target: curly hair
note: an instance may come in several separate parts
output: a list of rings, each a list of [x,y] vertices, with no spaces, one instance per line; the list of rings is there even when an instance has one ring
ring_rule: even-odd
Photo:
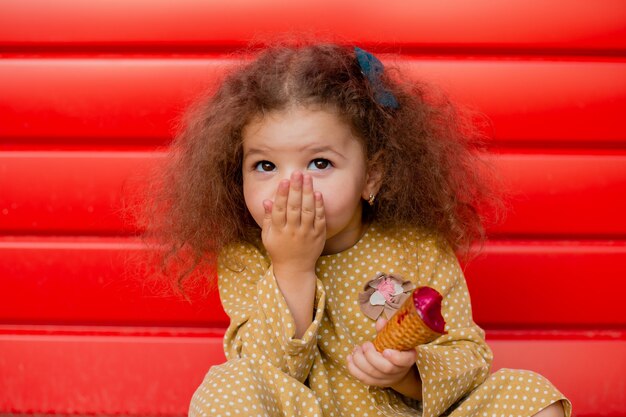
[[[253,60],[241,63],[230,70],[216,88],[197,101],[187,113],[169,150],[167,161],[155,174],[150,183],[145,208],[138,217],[139,225],[148,239],[158,243],[157,257],[162,272],[174,279],[180,288],[187,277],[202,264],[213,265],[221,248],[233,241],[257,241],[261,231],[247,210],[242,189],[242,129],[257,115],[295,105],[333,106],[363,142],[368,162],[381,166],[383,182],[373,207],[364,203],[364,218],[386,224],[410,224],[432,232],[459,252],[466,252],[472,242],[484,237],[482,206],[492,206],[497,197],[485,176],[484,163],[478,153],[482,137],[477,127],[442,93],[425,83],[402,78],[398,67],[388,67],[381,78],[385,87],[394,94],[399,104],[397,108],[384,107],[376,102],[371,86],[362,72],[352,48],[329,43],[273,44],[260,50]]]

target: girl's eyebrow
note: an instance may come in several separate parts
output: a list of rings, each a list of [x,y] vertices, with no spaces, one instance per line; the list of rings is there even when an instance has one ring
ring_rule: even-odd
[[[250,156],[257,154],[264,154],[266,151],[259,149],[255,148],[251,148],[253,149],[250,149],[245,152],[244,153],[244,159]]]
[[[320,153],[327,152],[332,153],[339,157],[343,159],[348,159],[344,155],[327,146],[318,146],[312,145],[314,146],[305,146],[296,150],[299,152],[310,151],[313,153]],[[243,158],[245,159],[252,156],[259,154],[263,155],[267,153],[271,153],[271,149],[266,149],[252,148],[247,150],[244,154]]]
[[[324,146],[306,146],[299,149],[299,151],[301,151],[308,150],[313,152],[314,153],[319,153],[328,152],[332,153],[341,158],[346,159],[345,156],[331,148],[332,147]]]

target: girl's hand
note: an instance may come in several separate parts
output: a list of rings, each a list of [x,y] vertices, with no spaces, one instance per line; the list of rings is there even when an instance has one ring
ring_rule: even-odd
[[[271,259],[276,276],[283,275],[287,278],[304,273],[314,272],[316,262],[322,252],[326,238],[326,227],[323,200],[321,193],[313,191],[312,177],[297,171],[291,174],[291,180],[283,180],[279,183],[274,202],[267,200],[263,202],[265,213],[262,228],[262,237],[263,243]],[[285,271],[282,275],[279,271]]]
[[[357,346],[347,358],[347,364],[349,372],[356,378],[367,385],[382,387],[392,387],[399,383],[408,376],[412,368],[415,364],[417,356],[416,350],[402,351],[387,349],[381,353],[377,351],[372,342],[367,342],[361,346]],[[384,326],[387,321],[383,318],[379,318],[376,323],[376,331],[379,332]]]

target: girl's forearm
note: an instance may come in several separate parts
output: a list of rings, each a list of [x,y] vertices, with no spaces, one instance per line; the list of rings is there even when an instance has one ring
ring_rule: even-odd
[[[407,397],[420,401],[422,401],[422,384],[418,369],[416,365],[413,366],[402,380],[390,387],[391,388]]]
[[[313,270],[309,271],[299,271],[278,267],[274,264],[274,273],[278,286],[284,297],[292,315],[296,326],[295,337],[299,339],[303,336],[305,332],[312,322],[313,318],[317,276]]]

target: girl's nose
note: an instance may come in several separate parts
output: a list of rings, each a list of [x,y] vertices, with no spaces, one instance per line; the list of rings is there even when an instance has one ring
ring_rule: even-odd
[[[281,180],[285,179],[289,180],[293,180],[298,178],[298,177],[302,178],[303,173],[299,170],[296,169],[292,170],[286,170],[285,175],[284,177],[281,177]]]

